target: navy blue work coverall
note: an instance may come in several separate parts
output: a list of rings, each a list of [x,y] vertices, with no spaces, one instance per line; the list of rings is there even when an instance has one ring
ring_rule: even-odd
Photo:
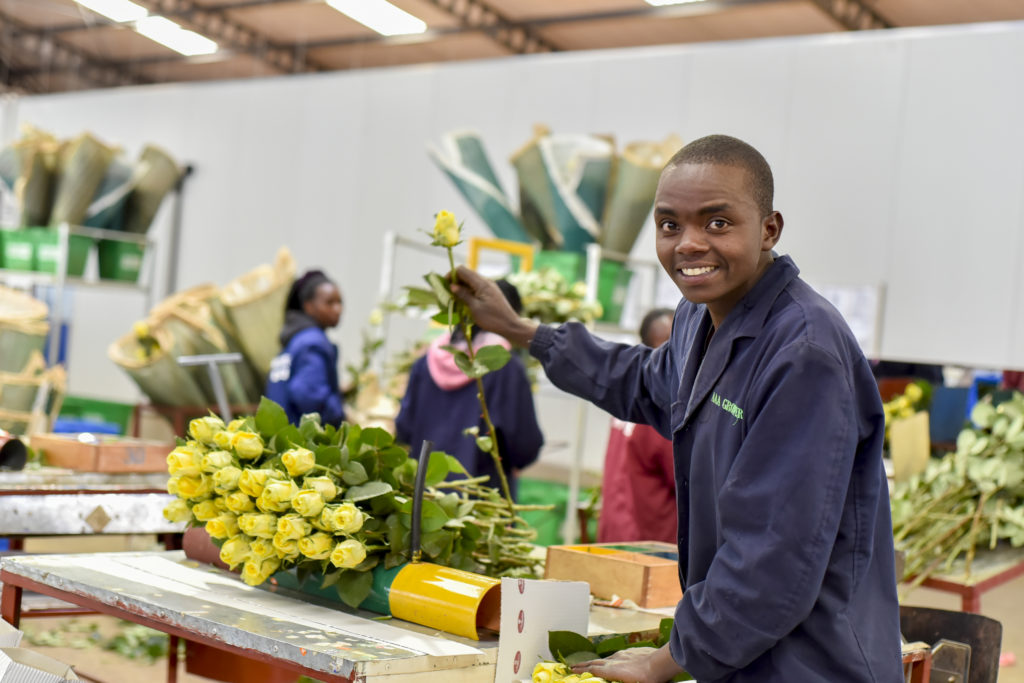
[[[879,394],[868,363],[840,314],[798,277],[799,270],[789,257],[780,257],[727,316],[702,354],[711,323],[706,307],[682,300],[676,311],[671,340],[658,349],[609,343],[591,336],[582,325],[540,326],[530,348],[556,386],[589,400],[622,420],[650,424],[673,442],[678,514],[680,576],[685,593],[676,610],[670,649],[674,660],[699,681],[736,683],[899,682],[903,680],[890,509],[881,455],[884,421]]]

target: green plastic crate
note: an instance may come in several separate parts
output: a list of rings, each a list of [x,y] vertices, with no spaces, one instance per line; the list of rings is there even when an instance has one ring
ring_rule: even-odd
[[[22,270],[32,270],[34,261],[34,242],[31,234],[24,230],[0,230],[0,267],[7,269]]]
[[[123,434],[127,434],[134,410],[134,405],[70,395],[64,398],[60,412],[60,418],[105,423],[117,424],[121,429]]]
[[[27,230],[31,235],[35,245],[34,270],[39,272],[56,273],[59,244],[59,234],[56,230],[45,228],[28,228]],[[81,277],[84,273],[89,251],[93,242],[91,238],[80,235],[69,235],[66,275],[73,277]]]
[[[98,244],[99,274],[101,279],[107,279],[132,282],[137,282],[141,268],[145,248],[140,244],[115,240],[100,240]]]

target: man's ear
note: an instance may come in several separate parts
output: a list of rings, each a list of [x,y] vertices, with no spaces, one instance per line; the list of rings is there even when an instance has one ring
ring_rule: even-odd
[[[762,220],[762,251],[768,251],[773,249],[780,239],[784,224],[784,221],[781,213],[777,211],[773,211]]]

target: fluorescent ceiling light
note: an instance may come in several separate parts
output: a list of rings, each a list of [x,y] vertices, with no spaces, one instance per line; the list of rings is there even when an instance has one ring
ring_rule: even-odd
[[[104,16],[116,22],[121,23],[140,20],[148,15],[148,9],[128,0],[76,0],[78,4],[96,13]]]
[[[385,36],[414,34],[426,32],[427,26],[425,22],[384,0],[327,0],[328,5],[358,22]]]
[[[664,6],[682,4],[686,4],[705,1],[703,0],[646,0],[647,3],[654,6]]]
[[[218,50],[218,44],[196,32],[182,28],[179,24],[160,16],[147,16],[135,22],[135,30],[139,33],[184,55],[189,56],[212,54]]]

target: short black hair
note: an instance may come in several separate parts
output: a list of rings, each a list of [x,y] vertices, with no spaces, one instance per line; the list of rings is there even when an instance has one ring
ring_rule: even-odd
[[[648,312],[644,317],[640,325],[639,331],[639,335],[642,343],[647,346],[652,346],[650,339],[650,329],[655,322],[659,319],[666,316],[670,318],[674,318],[674,310],[666,308],[655,308]]]
[[[666,168],[689,164],[713,164],[740,167],[747,171],[753,197],[763,218],[773,211],[774,184],[772,171],[767,161],[753,146],[737,138],[720,134],[714,134],[694,140],[676,152],[667,164]]]
[[[294,280],[288,294],[286,301],[286,310],[302,311],[305,303],[313,299],[320,285],[327,283],[337,286],[322,270],[314,269],[306,272]]]

